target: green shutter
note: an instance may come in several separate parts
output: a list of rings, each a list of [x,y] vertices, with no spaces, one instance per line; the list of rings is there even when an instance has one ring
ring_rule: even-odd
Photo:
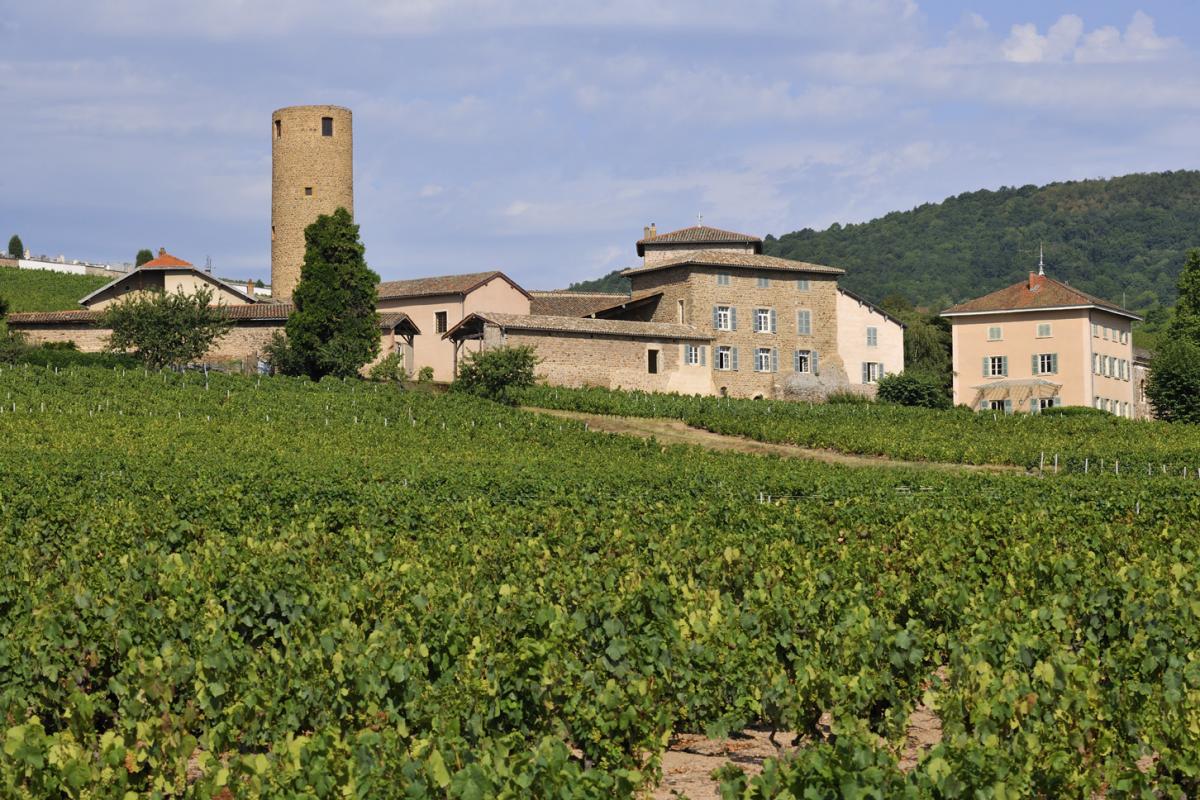
[[[1001,356],[1002,362],[1001,361],[1002,368],[1002,376],[1007,377],[1009,373],[1008,368],[1008,356]]]
[[[815,349],[810,352],[810,369],[813,375],[819,375],[819,368],[818,353]]]
[[[700,356],[700,366],[706,366],[706,354],[707,346],[699,346]]]
[[[1035,376],[1039,374],[1039,354],[1034,354],[1031,358],[1032,363],[1031,366],[1031,374]]]
[[[1052,404],[1055,408],[1061,406],[1061,397],[1055,396],[1052,400]]]
[[[737,320],[736,307],[730,306],[730,312],[731,330],[737,331]]]
[[[731,365],[731,370],[736,372],[739,368],[738,363],[738,347],[732,347],[730,351],[731,357],[730,361]]]
[[[1058,356],[1055,352],[1055,354],[1051,354],[1051,374],[1058,374]]]
[[[793,372],[800,372],[800,350],[794,351],[793,366]]]
[[[1031,407],[1029,411],[1033,414],[1037,414],[1040,413],[1039,404],[1039,399],[1035,397],[1030,400]]]
[[[778,352],[777,348],[771,348],[771,370],[774,374],[778,372]]]
[[[1011,399],[1005,399],[1004,402],[1004,412],[1007,416],[1012,413],[1012,403]]]
[[[769,310],[770,328],[770,332],[774,334],[777,330],[777,323],[776,312],[773,308]]]
[[[867,384],[869,381],[869,366],[867,362],[863,362],[861,366],[861,380],[862,384]]]
[[[714,330],[719,328],[719,317],[718,306],[714,305],[712,313],[713,315],[713,328]]]
[[[983,357],[982,362],[982,376],[986,378],[986,377],[990,377],[989,370],[989,357]]]

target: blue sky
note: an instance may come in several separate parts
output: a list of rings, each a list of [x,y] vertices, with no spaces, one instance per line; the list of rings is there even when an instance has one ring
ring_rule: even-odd
[[[642,226],[654,221],[661,230],[704,222],[760,235],[867,219],[974,189],[1200,166],[1200,11],[1192,2],[921,2],[917,0],[708,1],[420,0],[387,2],[94,0],[82,2],[0,0],[0,234],[18,233],[35,253],[127,262],[139,247],[160,247],[229,276],[269,277],[270,111],[303,102],[344,104],[354,111],[356,210],[370,265],[386,279],[499,268],[530,288],[555,288],[632,264]]]

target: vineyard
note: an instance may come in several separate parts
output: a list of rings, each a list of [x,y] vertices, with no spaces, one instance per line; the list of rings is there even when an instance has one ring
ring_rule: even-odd
[[[885,404],[816,404],[616,391],[596,388],[568,389],[541,386],[525,391],[520,399],[527,406],[636,417],[670,417],[712,432],[750,437],[755,440],[910,460],[974,464],[1007,464],[1045,471],[1058,471],[1095,475],[1113,474],[1131,477],[1165,473],[1200,480],[1200,427],[1128,420],[1088,409],[1064,409],[1062,413],[1008,415],[959,409],[944,411]]]
[[[1197,565],[1200,482],[1177,475],[1011,475],[860,469],[689,449],[587,432],[582,425],[456,395],[434,395],[357,382],[26,366],[0,369],[0,787],[3,797],[233,797],[576,798],[638,796],[658,783],[661,755],[674,733],[762,727],[800,733],[800,749],[751,779],[734,764],[719,772],[725,797],[1182,797],[1200,792],[1200,607]],[[919,420],[898,412],[872,425],[929,458],[1029,460],[1019,433],[988,435],[971,416],[915,441]],[[1133,448],[1156,461],[1191,457],[1195,435],[1159,438],[1115,424],[1075,448]],[[797,436],[820,420],[817,410],[775,407],[711,419],[763,435]],[[897,763],[907,718],[920,701],[939,714],[943,739],[906,772]],[[977,433],[976,450],[952,450],[958,424]],[[853,427],[829,412],[826,438]]]
[[[92,275],[78,275],[39,269],[20,269],[13,267],[0,267],[0,296],[8,301],[12,312],[69,310],[80,308],[78,300],[109,282],[108,278]]]

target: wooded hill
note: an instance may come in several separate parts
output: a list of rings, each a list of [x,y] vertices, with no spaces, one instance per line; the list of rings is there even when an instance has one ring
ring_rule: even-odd
[[[915,304],[936,310],[1013,283],[1037,267],[1039,242],[1044,244],[1047,273],[1093,294],[1144,312],[1174,303],[1176,282],[1188,248],[1200,246],[1200,171],[1178,171],[1059,183],[970,192],[859,224],[834,224],[824,230],[803,229],[777,237],[767,236],[763,247],[767,254],[846,268],[842,285],[878,301],[897,293]],[[581,291],[627,290],[628,283],[613,272],[600,279],[571,285]]]

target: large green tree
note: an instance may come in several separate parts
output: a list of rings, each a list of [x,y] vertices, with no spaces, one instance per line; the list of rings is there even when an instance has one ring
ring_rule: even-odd
[[[1168,329],[1168,339],[1186,339],[1200,346],[1200,249],[1191,249],[1187,254],[1183,269],[1177,282],[1178,297]]]
[[[1146,394],[1154,408],[1156,417],[1163,420],[1200,423],[1200,250],[1189,250],[1177,284],[1178,299],[1162,345],[1158,349],[1153,361],[1146,387]]]
[[[202,359],[215,341],[229,329],[230,322],[219,307],[211,305],[213,294],[209,288],[199,288],[194,293],[142,292],[132,294],[105,309],[99,324],[112,329],[108,347],[110,352],[133,352],[150,368],[179,367]]]
[[[10,239],[8,245],[8,255],[13,258],[24,258],[24,246],[19,236],[15,234]]]
[[[286,356],[275,349],[283,370],[296,374],[304,374],[315,380],[327,375],[350,377],[378,354],[380,344],[379,318],[376,310],[378,277],[366,264],[358,229],[347,209],[339,208],[331,215],[322,215],[305,230],[306,250],[300,278],[292,297],[295,308],[286,324]]]
[[[137,251],[135,262],[135,266],[139,267],[148,262],[154,259],[154,255],[152,250],[144,248]]]

